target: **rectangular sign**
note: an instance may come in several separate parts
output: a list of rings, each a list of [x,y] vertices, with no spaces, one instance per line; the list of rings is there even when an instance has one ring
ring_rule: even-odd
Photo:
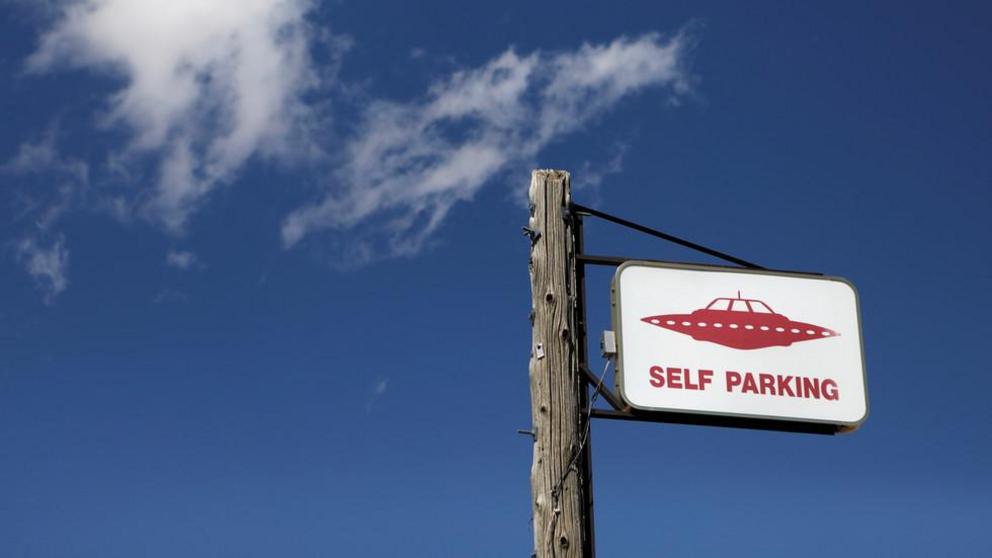
[[[868,416],[867,394],[857,293],[852,284],[841,278],[775,272],[647,262],[627,262],[619,267],[614,278],[614,325],[618,342],[617,389],[631,407],[642,410],[835,424],[847,430],[856,428]]]

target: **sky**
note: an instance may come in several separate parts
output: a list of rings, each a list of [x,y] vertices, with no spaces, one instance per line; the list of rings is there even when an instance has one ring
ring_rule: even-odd
[[[992,221],[992,94],[990,9],[983,3],[853,2],[791,6],[769,2],[361,2],[302,0],[0,0],[0,555],[21,557],[528,556],[532,550],[529,474],[531,464],[530,409],[527,368],[530,344],[526,189],[534,167],[570,170],[577,201],[773,268],[821,272],[849,279],[859,290],[871,413],[858,432],[832,437],[696,426],[602,421],[593,424],[596,542],[601,556],[978,556],[992,553],[987,524],[992,513],[992,380],[982,343],[989,334]],[[591,220],[585,238],[589,253],[703,263],[714,259]],[[587,287],[592,336],[609,328],[610,268],[591,269]]]

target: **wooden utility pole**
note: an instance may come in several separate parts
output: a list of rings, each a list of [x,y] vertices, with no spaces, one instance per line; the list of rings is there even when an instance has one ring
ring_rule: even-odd
[[[573,557],[588,558],[591,530],[584,492],[582,468],[586,465],[582,445],[587,432],[582,414],[584,380],[579,369],[579,327],[576,306],[579,297],[575,261],[576,238],[575,223],[568,211],[571,199],[569,174],[565,171],[534,170],[529,192],[530,218],[527,230],[531,238],[530,273],[532,293],[532,344],[529,370],[534,442],[533,463],[531,473],[535,554],[536,558]]]

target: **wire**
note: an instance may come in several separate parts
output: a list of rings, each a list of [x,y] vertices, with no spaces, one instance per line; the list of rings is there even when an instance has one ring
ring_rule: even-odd
[[[558,505],[561,489],[567,478],[575,468],[575,463],[582,454],[589,437],[591,426],[591,417],[594,404],[598,397],[607,373],[613,360],[608,358],[604,369],[598,380],[596,387],[588,403],[585,416],[583,433],[579,444],[575,449],[561,477],[552,491],[552,505],[553,515],[548,530],[549,535],[554,535],[558,515],[560,511]],[[553,536],[545,536],[545,540],[551,552],[551,556],[555,556]]]
[[[591,417],[593,405],[600,394],[600,390],[606,375],[612,362],[612,359],[608,359],[602,373],[599,378],[596,388],[587,406],[585,421],[585,426],[580,443],[573,454],[562,476],[553,490],[552,494],[556,504],[560,489],[570,473],[574,469],[574,465],[578,458],[581,454],[588,439],[591,428]]]

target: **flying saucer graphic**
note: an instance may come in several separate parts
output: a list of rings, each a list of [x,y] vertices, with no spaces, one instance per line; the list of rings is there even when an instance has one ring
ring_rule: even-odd
[[[741,298],[739,291],[737,298],[717,298],[704,308],[698,309],[688,314],[670,314],[645,317],[641,321],[666,329],[690,336],[695,340],[710,342],[731,348],[747,350],[779,346],[786,347],[799,342],[840,336],[838,332],[813,324],[791,320],[784,315],[776,313],[764,301]]]

